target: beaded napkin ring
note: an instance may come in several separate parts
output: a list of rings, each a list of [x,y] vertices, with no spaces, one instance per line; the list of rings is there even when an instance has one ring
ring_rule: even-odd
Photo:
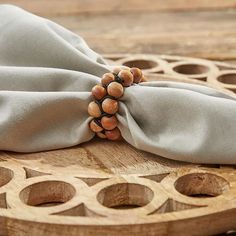
[[[92,89],[92,93],[94,101],[90,102],[88,106],[88,112],[91,117],[94,117],[92,121],[89,124],[90,129],[97,134],[98,137],[102,138],[106,138],[110,140],[118,140],[121,138],[121,134],[119,128],[117,127],[118,121],[115,115],[119,108],[118,99],[122,97],[124,93],[124,87],[128,87],[134,84],[138,84],[140,82],[145,81],[141,70],[137,68],[126,68],[128,69],[115,68],[112,72],[103,74],[101,81],[101,85],[95,85]]]

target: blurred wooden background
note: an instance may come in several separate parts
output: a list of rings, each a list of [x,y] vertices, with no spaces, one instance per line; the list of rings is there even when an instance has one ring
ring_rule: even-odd
[[[11,0],[6,2],[13,4],[20,6],[39,15],[49,18],[77,33],[84,37],[90,46],[99,53],[152,53],[191,56],[228,61],[236,61],[236,0]],[[0,0],[0,3],[7,3],[4,1]]]

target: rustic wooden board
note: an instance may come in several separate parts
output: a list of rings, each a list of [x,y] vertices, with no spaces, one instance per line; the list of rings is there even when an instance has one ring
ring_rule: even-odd
[[[84,37],[91,47],[99,53],[147,53],[166,54],[186,56],[191,56],[219,60],[236,60],[236,0],[229,0],[225,1],[217,0],[188,0],[190,1],[182,0],[154,0],[129,0],[125,1],[119,0],[100,0],[96,1],[86,0],[36,0],[32,1],[28,0],[11,0],[7,3],[12,3],[32,12],[46,17],[59,23]],[[6,1],[0,0],[0,4]]]
[[[62,25],[83,37],[94,50],[100,53],[149,53],[164,54],[197,57],[219,60],[236,60],[236,39],[236,10],[230,10],[200,11],[162,12],[150,12],[146,11],[138,13],[134,12],[118,12],[114,11],[110,13],[102,14],[82,14],[63,16],[51,16],[50,19]]]
[[[202,10],[209,9],[216,10],[214,9],[236,8],[236,0],[229,0],[225,1],[219,0],[197,0],[199,1],[191,0],[177,0],[154,0],[125,0],[98,0],[94,1],[88,0],[36,0],[32,1],[28,0],[8,0],[7,3],[10,4],[14,4],[24,8],[29,11],[42,15],[64,15],[79,13],[87,13],[110,12],[122,12],[127,11],[131,12],[150,11],[165,11],[188,10]],[[0,3],[6,3],[6,1],[0,0]]]
[[[221,233],[236,229],[236,166],[212,165],[201,165],[172,161],[165,158],[135,149],[125,142],[111,142],[104,140],[95,139],[91,141],[72,148],[31,154],[20,154],[9,152],[2,152],[0,156],[0,235],[66,235],[86,236],[91,235],[105,235],[109,236],[126,235],[208,235]],[[142,67],[148,80],[167,80],[208,85],[234,96],[236,77],[236,66],[221,63],[198,59],[158,55],[106,55],[107,60],[115,64]]]

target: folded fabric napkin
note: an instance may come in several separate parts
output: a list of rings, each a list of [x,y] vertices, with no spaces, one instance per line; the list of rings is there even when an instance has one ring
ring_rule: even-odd
[[[102,57],[90,49],[82,38],[51,21],[34,15],[14,6],[6,5],[0,5],[0,12],[0,149],[21,152],[32,152],[63,148],[79,144],[93,138],[94,134],[87,126],[91,119],[87,112],[88,103],[92,100],[91,88],[100,82],[102,74],[110,71],[111,67],[104,61]],[[120,130],[124,139],[132,145],[140,149],[172,159],[190,162],[236,164],[236,101],[229,96],[204,86],[172,82],[144,82],[139,85],[126,88],[124,96],[120,100],[120,106],[117,115]]]

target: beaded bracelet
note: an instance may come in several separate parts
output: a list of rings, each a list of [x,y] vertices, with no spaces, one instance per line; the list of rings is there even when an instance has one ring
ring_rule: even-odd
[[[122,97],[124,93],[124,87],[128,87],[134,84],[137,84],[145,80],[142,71],[138,68],[126,68],[128,69],[115,68],[112,72],[103,74],[101,81],[101,84],[94,86],[91,91],[94,99],[94,101],[90,102],[88,106],[88,111],[89,115],[93,118],[89,124],[90,129],[95,132],[98,137],[102,138],[106,138],[110,140],[118,140],[121,138],[121,134],[119,128],[117,127],[118,121],[115,115],[119,108],[118,99]]]

